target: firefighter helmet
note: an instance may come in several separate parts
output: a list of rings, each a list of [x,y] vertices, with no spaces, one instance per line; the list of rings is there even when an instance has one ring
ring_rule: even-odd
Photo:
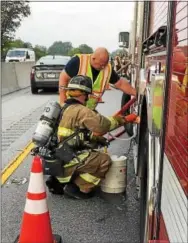
[[[78,75],[74,77],[73,77],[70,81],[66,89],[69,90],[79,90],[84,92],[88,94],[91,94],[92,92],[92,81],[90,77],[82,75]]]

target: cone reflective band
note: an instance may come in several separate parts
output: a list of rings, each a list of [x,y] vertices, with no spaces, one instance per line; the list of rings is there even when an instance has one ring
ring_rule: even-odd
[[[26,202],[22,221],[20,233],[19,237],[17,242],[22,243],[61,243],[61,237],[53,235],[51,226],[50,217],[48,209],[47,202],[46,197],[47,199],[44,183],[42,163],[39,157],[35,157],[33,161],[27,195],[26,198]]]

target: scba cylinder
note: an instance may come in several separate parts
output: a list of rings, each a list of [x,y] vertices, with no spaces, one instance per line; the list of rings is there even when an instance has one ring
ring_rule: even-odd
[[[121,193],[125,192],[126,188],[127,180],[127,158],[124,156],[122,156],[118,157],[117,155],[113,155],[111,156],[112,164],[104,179],[101,184],[101,189],[103,192],[110,193]]]
[[[61,108],[60,104],[55,101],[50,101],[45,107],[43,113],[40,118],[40,120],[37,125],[37,127],[33,135],[32,141],[38,146],[44,146],[48,141],[50,137],[53,132],[58,120],[61,113]]]

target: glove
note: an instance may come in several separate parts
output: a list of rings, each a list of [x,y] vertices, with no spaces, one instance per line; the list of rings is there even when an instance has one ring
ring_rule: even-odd
[[[140,117],[135,114],[132,113],[132,114],[125,116],[124,120],[125,122],[126,123],[140,123]]]
[[[117,121],[120,126],[125,124],[126,122],[124,117],[119,115],[120,116],[114,116],[113,118]]]

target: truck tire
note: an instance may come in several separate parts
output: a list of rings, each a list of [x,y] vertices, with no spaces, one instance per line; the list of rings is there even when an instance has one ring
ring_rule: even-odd
[[[142,106],[140,114],[141,118],[141,121],[139,125],[139,130],[138,147],[138,151],[137,164],[138,168],[137,172],[138,180],[139,191],[140,211],[140,243],[145,243],[146,241],[145,236],[146,238],[145,231],[146,227],[148,226],[147,219],[148,221],[147,215],[148,217],[148,195],[149,185],[148,181],[149,173],[149,134],[147,118],[148,117],[147,112],[146,100],[144,98],[143,101]]]
[[[37,94],[38,93],[38,89],[35,87],[31,85],[31,93],[33,94]]]
[[[121,101],[121,109],[131,98],[131,96],[124,93],[123,93]],[[129,123],[127,124],[125,124],[125,129],[126,131],[129,136],[133,136],[133,124]],[[131,113],[129,108],[128,110],[123,113],[124,116],[129,115]]]
[[[148,130],[143,136],[140,141],[139,150],[140,176],[140,243],[145,243],[145,230],[147,226],[146,217],[147,219],[147,207],[148,189]]]

